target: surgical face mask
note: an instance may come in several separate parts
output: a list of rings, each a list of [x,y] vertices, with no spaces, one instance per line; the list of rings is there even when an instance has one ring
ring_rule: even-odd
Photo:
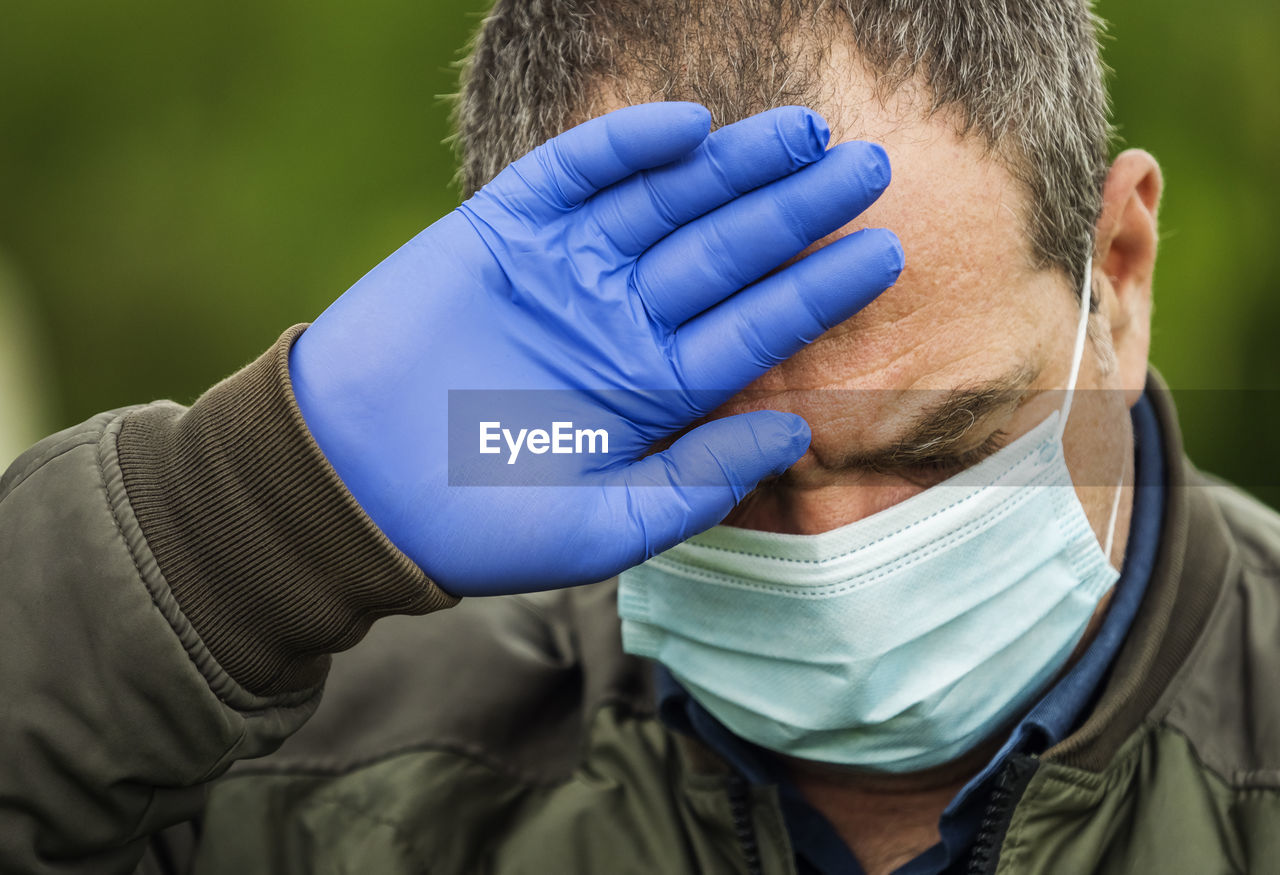
[[[1100,545],[1075,494],[1061,441],[1084,348],[1090,293],[1088,269],[1064,406],[1034,428],[975,466],[892,507],[841,528],[815,535],[789,535],[718,526],[622,574],[618,599],[625,651],[663,662],[699,703],[737,735],[764,747],[806,759],[893,773],[930,769],[964,754],[1032,704],[1068,659],[1102,597],[1119,577],[1108,561],[1120,494],[1117,486],[1105,552]]]

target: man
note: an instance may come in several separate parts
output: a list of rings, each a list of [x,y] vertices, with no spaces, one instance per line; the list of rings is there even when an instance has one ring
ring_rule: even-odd
[[[1146,365],[1161,178],[1150,155],[1130,150],[1105,167],[1107,128],[1093,22],[1084,4],[724,3],[548,4],[499,0],[476,41],[458,109],[468,190],[493,182],[385,261],[323,314],[187,409],[164,403],[105,414],[37,445],[7,471],[0,493],[0,567],[5,584],[0,859],[12,871],[709,872],[1263,872],[1278,858],[1280,715],[1266,686],[1280,662],[1273,635],[1280,520],[1238,493],[1209,483],[1182,459],[1174,413]]]

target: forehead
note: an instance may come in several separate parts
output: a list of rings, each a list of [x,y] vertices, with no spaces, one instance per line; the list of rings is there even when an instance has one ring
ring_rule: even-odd
[[[1062,357],[1072,338],[1077,310],[1068,279],[1060,271],[1035,268],[1028,234],[1030,196],[995,153],[978,138],[959,134],[955,117],[944,111],[927,114],[927,97],[908,85],[882,100],[877,98],[872,77],[837,45],[826,62],[818,108],[832,128],[832,143],[855,139],[877,141],[887,149],[893,168],[893,184],[862,216],[810,249],[867,226],[892,229],[902,241],[907,265],[896,285],[854,317],[769,374],[757,388],[947,389],[998,377],[1020,367],[1037,368]]]

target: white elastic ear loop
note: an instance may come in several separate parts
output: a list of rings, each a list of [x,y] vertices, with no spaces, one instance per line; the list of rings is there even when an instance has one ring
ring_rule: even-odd
[[[1091,273],[1092,269],[1092,257],[1091,253],[1086,263],[1083,287],[1081,291],[1081,308],[1074,348],[1071,369],[1056,436],[1060,441],[1064,433],[1082,360],[1087,331],[1092,291]],[[1103,552],[1109,563],[1113,547],[1115,531],[1118,518],[1118,510],[1128,463],[1126,459],[1122,467],[1113,497]]]
[[[1092,265],[1092,253],[1086,263],[1083,287],[1081,293],[1081,307],[1070,372],[1060,417],[1055,436],[1058,440],[1062,439],[1070,412],[1074,392],[1082,360],[1087,331],[1092,289],[1091,277]]]

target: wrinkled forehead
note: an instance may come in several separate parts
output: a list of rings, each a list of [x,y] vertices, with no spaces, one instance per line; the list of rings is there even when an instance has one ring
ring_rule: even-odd
[[[813,457],[836,469],[852,454],[870,454],[892,445],[951,394],[991,390],[1034,397],[1036,390],[1047,390],[1024,425],[1039,421],[1056,405],[1067,380],[1079,317],[1079,300],[1062,271],[1037,268],[1032,259],[1025,188],[979,140],[961,135],[943,114],[894,113],[869,102],[852,110],[836,106],[822,109],[832,128],[832,143],[859,138],[883,144],[893,166],[893,180],[885,194],[862,215],[816,247],[865,227],[887,227],[902,240],[906,265],[896,284],[863,310],[757,380],[722,410],[726,413],[768,407],[791,410],[806,417],[813,429]],[[1015,408],[1001,406],[996,419],[973,434],[984,434],[998,426],[1016,435],[1005,419]]]
[[[957,113],[933,110],[925,88],[901,83],[887,94],[852,51],[838,40],[823,59],[811,106],[825,116],[832,131],[831,144],[857,139],[875,141],[887,148],[894,175],[889,189],[864,214],[805,253],[865,227],[887,227],[902,240],[907,264],[896,285],[859,313],[765,375],[750,388],[772,392],[815,389],[948,390],[990,381],[1018,371],[1043,374],[1035,388],[1056,388],[1066,369],[1078,315],[1078,296],[1062,271],[1036,267],[1031,240],[1031,193],[1011,173],[1004,160],[977,136],[960,133]],[[624,91],[634,100],[660,97],[619,89],[616,83],[601,88],[592,108],[599,113],[625,105]],[[735,119],[715,119],[719,125]]]
[[[841,82],[841,88],[827,87],[821,110],[832,127],[832,143],[855,139],[875,140],[885,146],[893,166],[893,181],[884,195],[864,214],[818,246],[864,227],[887,227],[897,233],[903,244],[907,265],[897,284],[864,310],[764,378],[780,389],[779,378],[790,388],[948,389],[992,379],[1020,368],[1043,371],[1050,386],[1074,338],[1078,299],[1061,271],[1035,267],[1029,231],[1029,193],[982,140],[958,132],[955,117],[944,111],[928,114],[907,88],[881,102],[857,66],[841,68],[839,56],[832,56],[827,81]]]

